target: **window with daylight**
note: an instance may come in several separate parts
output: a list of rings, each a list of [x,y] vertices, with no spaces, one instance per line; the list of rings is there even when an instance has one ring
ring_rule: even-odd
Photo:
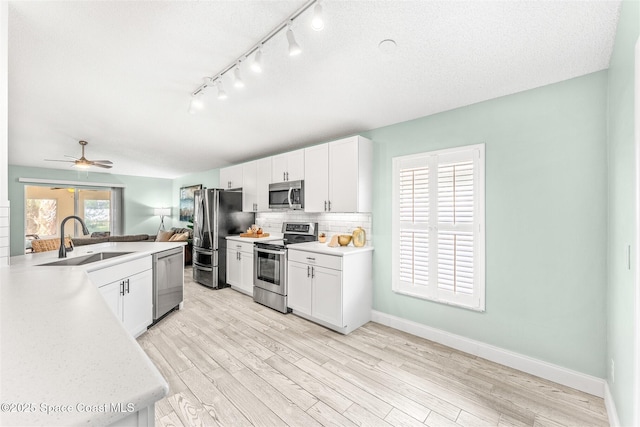
[[[57,217],[57,199],[27,198],[25,202],[25,220],[26,235],[51,236],[55,236],[57,233],[58,218]]]
[[[393,250],[392,285],[395,292],[484,312],[485,303],[484,186],[484,144],[475,145],[393,158],[393,201],[392,238]]]

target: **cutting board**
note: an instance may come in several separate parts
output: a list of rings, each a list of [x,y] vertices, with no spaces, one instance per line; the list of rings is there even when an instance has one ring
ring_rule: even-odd
[[[242,233],[241,232],[240,237],[255,238],[260,238],[269,237],[269,233],[256,234],[252,233]]]

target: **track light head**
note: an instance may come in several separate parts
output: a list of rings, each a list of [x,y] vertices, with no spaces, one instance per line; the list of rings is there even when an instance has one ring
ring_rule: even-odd
[[[254,59],[250,66],[253,72],[260,73],[262,72],[262,47],[259,47],[254,56]]]
[[[189,108],[188,110],[189,114],[196,114],[196,113],[204,108],[204,102],[203,98],[204,90],[202,90],[196,94],[193,94],[190,103]]]
[[[218,89],[218,93],[217,98],[220,100],[225,100],[229,97],[224,89],[221,79],[218,79],[218,84],[217,82]]]
[[[320,1],[318,1],[315,6],[314,9],[311,24],[312,29],[316,31],[320,31],[323,30],[324,26],[324,22],[322,14],[322,7],[320,3]]]
[[[240,73],[239,64],[235,67],[234,72],[234,87],[239,88],[243,88],[245,85],[242,79]]]
[[[296,41],[293,32],[291,28],[291,24],[289,24],[286,34],[288,42],[289,42],[289,54],[290,56],[294,56],[299,55],[302,51],[302,50]]]

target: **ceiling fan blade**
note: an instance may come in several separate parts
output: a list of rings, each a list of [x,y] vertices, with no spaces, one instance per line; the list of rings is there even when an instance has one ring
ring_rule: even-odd
[[[44,159],[47,161],[51,161],[72,163],[71,167],[86,168],[90,166],[94,166],[102,168],[108,169],[112,168],[113,162],[109,160],[93,160],[93,161],[86,159],[85,154],[85,148],[89,142],[82,140],[78,142],[80,143],[82,150],[82,154],[80,158],[72,157],[74,156],[65,155],[63,156],[74,160]]]
[[[112,166],[111,165],[107,165],[90,162],[92,163],[92,166],[95,166],[103,168],[112,168]]]

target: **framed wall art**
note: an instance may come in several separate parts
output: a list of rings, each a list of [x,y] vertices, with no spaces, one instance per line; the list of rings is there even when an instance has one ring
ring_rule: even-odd
[[[193,222],[194,208],[194,191],[202,189],[202,185],[200,184],[180,188],[180,202],[179,206],[180,210],[180,221],[189,222]]]

